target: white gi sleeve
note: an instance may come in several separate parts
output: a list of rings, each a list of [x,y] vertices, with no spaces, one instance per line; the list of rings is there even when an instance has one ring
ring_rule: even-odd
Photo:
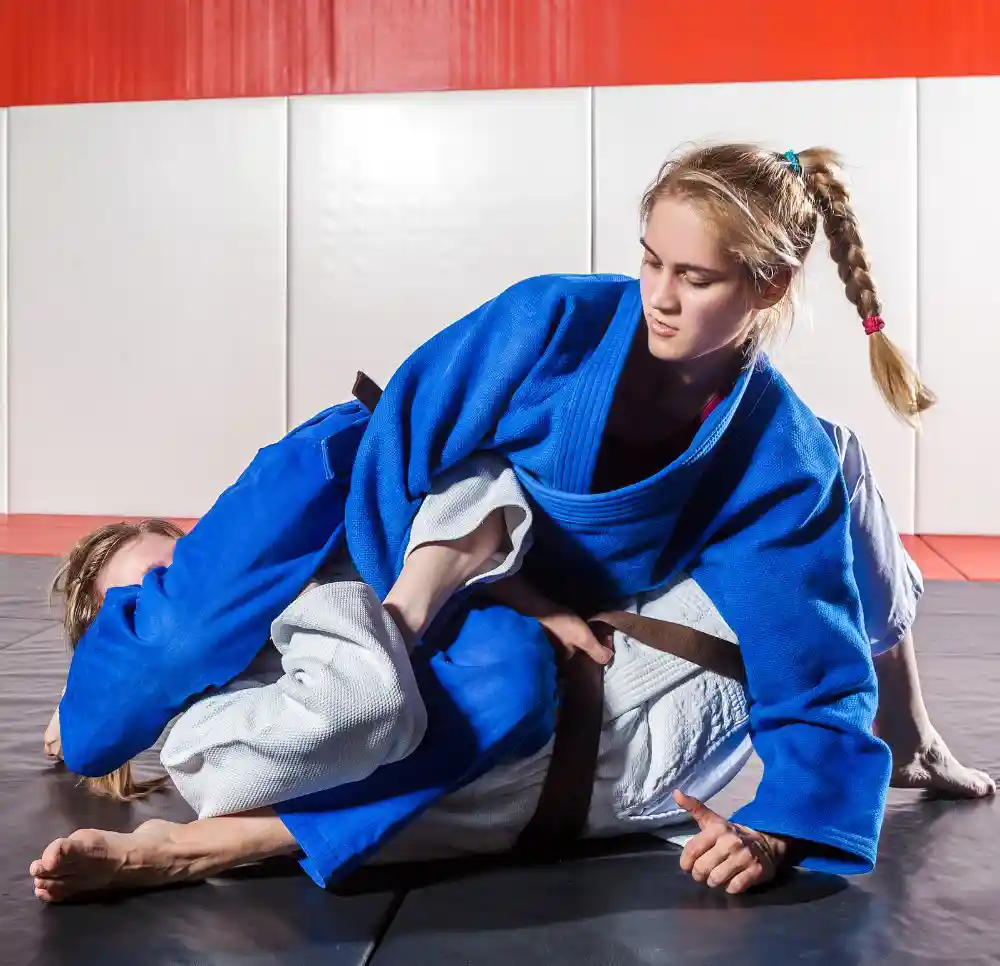
[[[411,528],[406,557],[426,542],[457,540],[470,534],[495,510],[503,510],[508,545],[462,586],[467,587],[477,583],[496,581],[517,571],[531,544],[532,513],[529,502],[510,465],[495,455],[477,454],[439,477],[434,488],[425,498]]]

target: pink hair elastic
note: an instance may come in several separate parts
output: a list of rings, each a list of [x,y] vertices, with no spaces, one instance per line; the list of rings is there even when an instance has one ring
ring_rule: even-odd
[[[885,323],[882,317],[878,315],[874,315],[866,318],[863,323],[865,334],[869,336],[881,331],[885,328]]]

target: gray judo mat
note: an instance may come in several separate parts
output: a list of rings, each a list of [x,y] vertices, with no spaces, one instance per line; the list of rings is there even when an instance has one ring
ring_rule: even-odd
[[[526,867],[508,859],[435,864],[362,871],[332,893],[314,887],[293,861],[267,863],[195,885],[63,906],[45,906],[34,897],[26,866],[51,839],[83,826],[125,831],[154,815],[184,822],[193,816],[172,791],[129,806],[94,798],[42,753],[42,734],[62,688],[68,657],[45,592],[56,562],[45,558],[0,556],[0,961],[3,966],[219,964],[429,966],[488,963],[737,965],[822,962],[837,966],[938,963],[1000,964],[1000,807],[995,802],[927,802],[916,793],[891,791],[877,871],[856,879],[799,872],[758,893],[730,898],[698,886],[678,869],[679,848],[649,836],[584,847],[571,861]],[[917,641],[924,687],[932,718],[961,760],[1000,775],[1000,584],[929,584],[918,619]],[[722,811],[750,798],[759,773],[753,763],[713,804]],[[157,773],[155,752],[146,754],[139,775]]]

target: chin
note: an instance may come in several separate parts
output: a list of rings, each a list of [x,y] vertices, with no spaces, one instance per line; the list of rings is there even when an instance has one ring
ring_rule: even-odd
[[[654,358],[664,361],[679,361],[689,357],[689,353],[685,352],[680,336],[666,337],[658,336],[647,329],[647,341],[649,352]]]

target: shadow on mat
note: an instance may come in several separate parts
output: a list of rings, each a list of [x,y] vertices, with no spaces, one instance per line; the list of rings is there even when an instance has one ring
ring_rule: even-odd
[[[647,836],[631,836],[599,843],[586,843],[561,862],[527,862],[513,855],[364,868],[330,890],[344,896],[390,891],[438,890],[443,894],[467,895],[467,888],[500,891],[516,905],[516,892],[525,891],[555,896],[569,892],[573,895],[572,918],[601,914],[627,905],[621,898],[629,895],[633,908],[670,908],[681,909],[724,908],[734,905],[793,906],[827,899],[851,888],[847,880],[837,875],[791,870],[766,887],[737,897],[700,885],[679,869],[680,848]],[[656,888],[649,892],[628,887],[636,879],[630,870],[640,870],[640,878],[654,877]],[[561,913],[558,900],[546,900],[530,908],[544,910],[544,918]],[[615,882],[615,891],[607,891],[607,882]],[[624,890],[618,888],[619,879],[626,883]],[[503,915],[510,911],[510,903],[504,907]],[[518,888],[507,891],[514,882]]]

